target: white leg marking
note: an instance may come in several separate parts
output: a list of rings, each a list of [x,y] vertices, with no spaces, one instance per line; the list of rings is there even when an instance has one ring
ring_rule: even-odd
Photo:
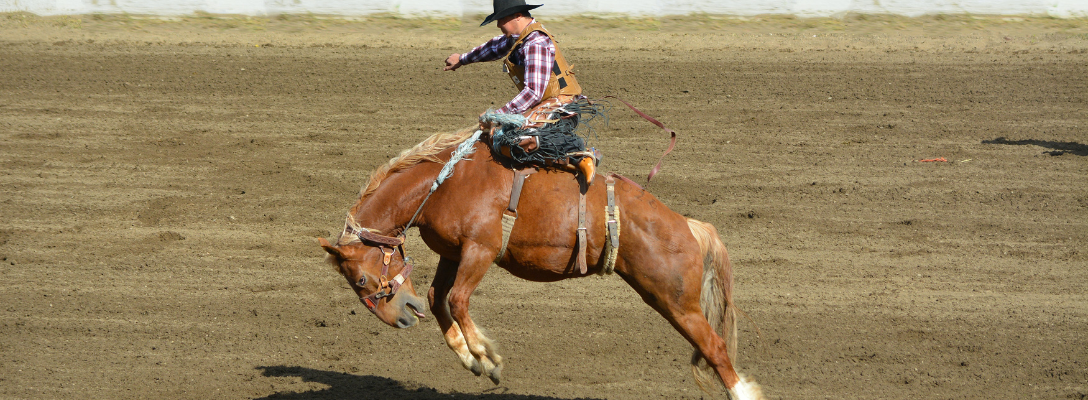
[[[497,385],[501,379],[502,358],[495,350],[495,346],[493,342],[481,332],[477,329],[474,329],[471,335],[466,336],[476,337],[476,343],[471,344],[469,347],[476,358],[483,368],[483,372]]]
[[[729,390],[730,397],[734,400],[764,400],[761,387],[753,380],[749,379],[743,375],[740,375],[740,381]]]
[[[470,351],[465,339],[458,324],[454,322],[450,329],[451,334],[443,335],[448,347],[457,354],[464,368],[478,375],[482,373],[481,367],[479,363]]]

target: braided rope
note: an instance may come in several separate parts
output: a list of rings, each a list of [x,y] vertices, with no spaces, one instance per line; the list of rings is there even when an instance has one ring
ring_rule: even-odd
[[[527,121],[526,117],[520,114],[512,114],[500,113],[492,111],[487,111],[481,118],[481,122],[490,122],[501,126],[495,130],[494,136],[502,136],[505,130],[510,129],[512,130],[520,128],[525,125]]]
[[[443,182],[452,175],[454,165],[467,156],[475,152],[474,144],[477,141],[484,131],[478,129],[470,138],[461,143],[453,153],[449,161],[444,165],[435,181],[432,185],[430,192],[433,193],[438,187]]]

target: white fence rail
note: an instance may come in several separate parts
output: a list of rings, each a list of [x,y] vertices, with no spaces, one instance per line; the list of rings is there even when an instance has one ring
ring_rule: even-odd
[[[537,0],[528,4],[546,4],[534,13],[544,16],[592,14],[613,14],[639,16],[685,15],[695,13],[732,15],[785,14],[806,17],[835,16],[847,13],[888,14],[911,16],[938,14],[1043,15],[1063,18],[1088,17],[1088,0]],[[177,0],[0,0],[0,12],[28,12],[40,15],[64,15],[100,13],[109,14],[184,15],[202,12],[216,14],[266,15],[285,14],[317,14],[355,16],[383,13],[405,16],[458,16],[486,14],[491,12],[491,0]]]

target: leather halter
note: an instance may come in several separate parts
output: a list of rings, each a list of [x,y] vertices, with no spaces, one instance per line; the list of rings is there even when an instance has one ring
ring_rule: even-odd
[[[379,290],[366,297],[361,297],[360,300],[371,312],[376,314],[377,303],[383,298],[394,296],[401,286],[407,279],[414,267],[406,256],[403,249],[404,237],[400,236],[394,237],[381,235],[367,228],[359,230],[346,226],[345,232],[357,236],[365,245],[378,248],[383,254],[383,264],[379,281]],[[387,277],[390,263],[393,255],[398,249],[401,253],[404,266],[400,273],[391,279]]]

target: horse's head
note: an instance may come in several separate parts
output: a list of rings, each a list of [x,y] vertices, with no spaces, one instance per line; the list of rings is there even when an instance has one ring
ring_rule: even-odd
[[[324,239],[319,239],[320,244],[329,254],[328,261],[336,266],[366,307],[382,321],[391,326],[398,328],[407,328],[415,325],[423,315],[424,301],[415,294],[414,286],[408,276],[413,266],[405,262],[402,246],[387,242],[377,243],[363,238],[363,242],[354,242],[346,245],[334,246]]]

